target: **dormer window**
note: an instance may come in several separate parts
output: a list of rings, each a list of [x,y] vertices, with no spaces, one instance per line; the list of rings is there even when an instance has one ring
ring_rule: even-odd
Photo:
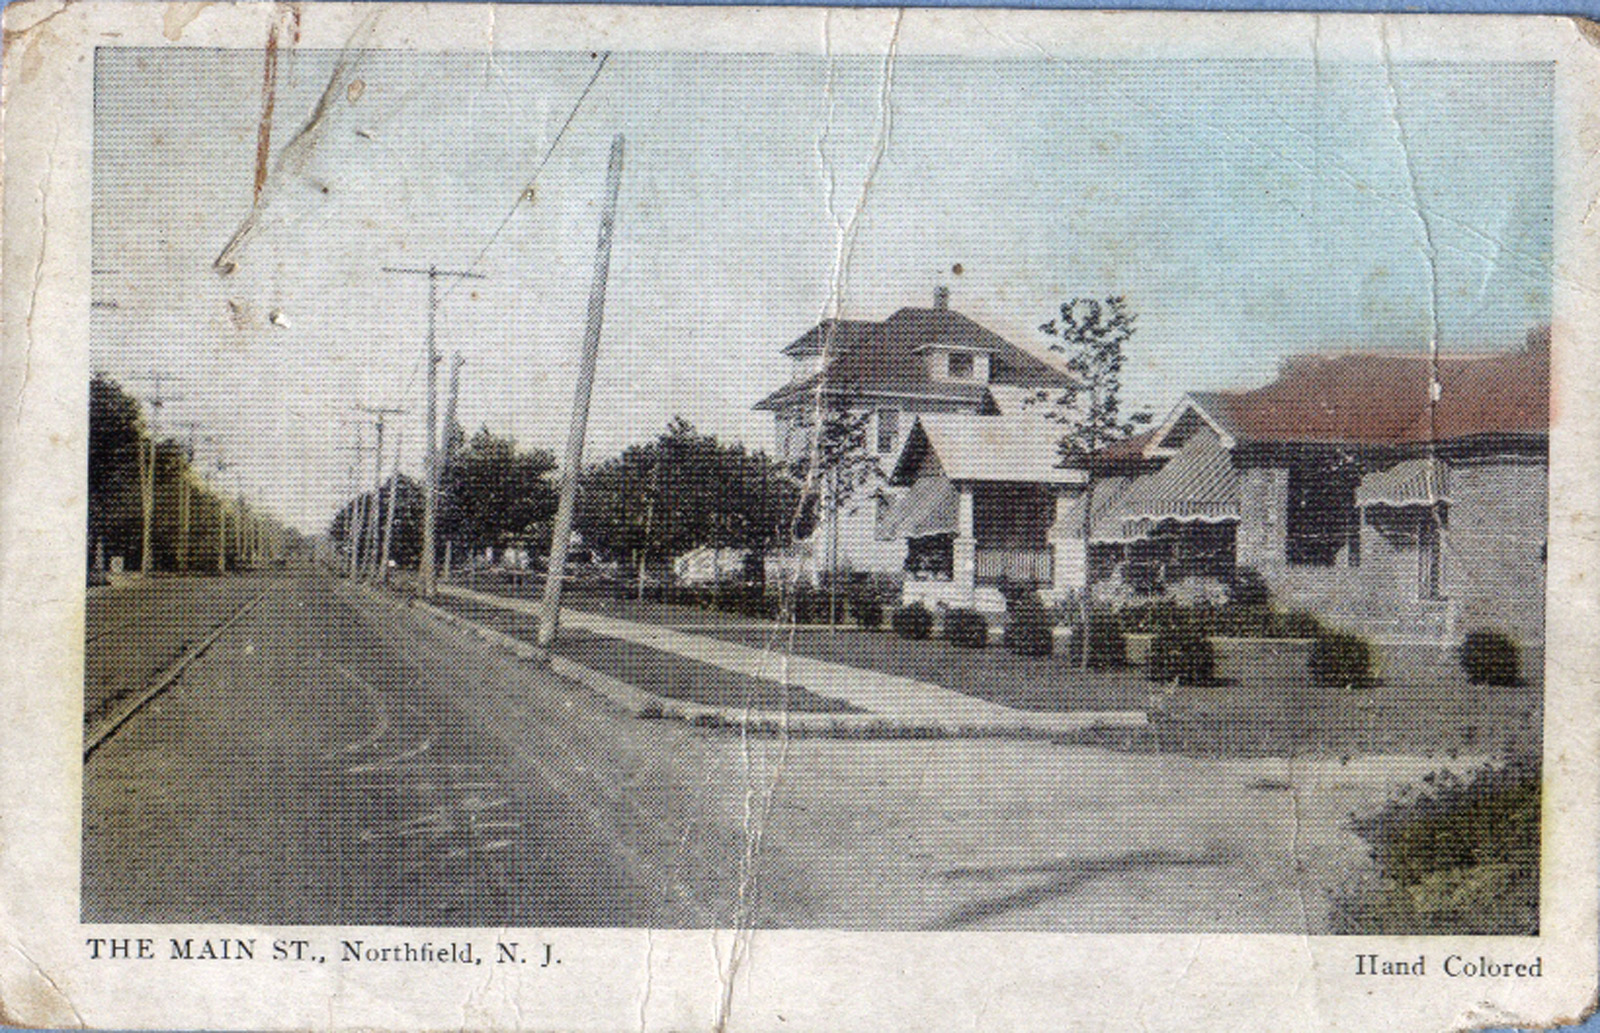
[[[948,356],[948,374],[951,379],[973,379],[975,370],[975,362],[973,354],[966,352],[950,352]]]

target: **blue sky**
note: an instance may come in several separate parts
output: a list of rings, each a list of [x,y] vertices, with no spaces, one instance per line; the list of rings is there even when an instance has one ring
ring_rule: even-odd
[[[119,307],[95,310],[93,364],[120,375],[161,367],[184,375],[170,419],[196,419],[220,439],[246,488],[303,528],[320,528],[348,483],[341,416],[352,404],[420,406],[425,285],[379,271],[386,264],[474,268],[487,278],[452,290],[441,307],[440,347],[464,353],[462,418],[554,450],[563,436],[587,294],[604,157],[614,132],[627,135],[628,152],[589,445],[592,459],[653,434],[677,412],[711,431],[766,446],[770,427],[749,406],[788,377],[779,349],[826,313],[877,319],[949,285],[954,306],[1025,346],[1044,347],[1036,326],[1070,296],[1124,294],[1141,319],[1125,375],[1129,402],[1160,411],[1188,389],[1248,386],[1268,380],[1282,355],[1318,348],[1426,348],[1435,327],[1445,351],[1509,348],[1549,315],[1552,199],[1550,73],[1548,65],[1393,65],[1326,61],[1082,62],[901,57],[889,70],[881,56],[612,55],[559,146],[550,147],[598,61],[588,54],[364,55],[343,76],[318,136],[275,177],[235,273],[221,277],[211,264],[250,208],[262,71],[259,52],[102,50],[97,68],[95,254],[97,296]],[[273,151],[280,154],[336,72],[333,53],[297,51],[280,62]],[[408,468],[421,456],[415,415],[402,418]],[[523,193],[546,152],[550,157],[529,198]]]

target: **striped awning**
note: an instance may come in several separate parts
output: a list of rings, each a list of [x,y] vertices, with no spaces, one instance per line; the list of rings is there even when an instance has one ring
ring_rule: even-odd
[[[1115,507],[1124,536],[1138,536],[1155,524],[1165,521],[1194,522],[1221,522],[1238,520],[1240,510],[1239,478],[1228,451],[1214,433],[1201,431],[1193,434],[1159,471],[1136,478]]]
[[[1426,457],[1402,461],[1393,466],[1366,474],[1357,487],[1356,498],[1357,506],[1381,505],[1393,507],[1428,506],[1447,500],[1447,465],[1435,458]]]
[[[1132,477],[1118,476],[1096,480],[1093,493],[1093,510],[1090,521],[1090,542],[1114,542],[1123,540],[1119,504],[1136,479]],[[1089,497],[1086,491],[1073,498],[1063,517],[1057,521],[1055,534],[1081,539],[1085,506]]]
[[[957,529],[959,505],[956,489],[949,479],[936,475],[925,475],[915,481],[908,492],[892,509],[878,529],[877,536],[881,541],[955,533]]]

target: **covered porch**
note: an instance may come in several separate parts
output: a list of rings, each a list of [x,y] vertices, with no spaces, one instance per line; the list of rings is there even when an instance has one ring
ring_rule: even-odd
[[[1082,471],[1058,468],[1055,441],[1040,435],[1037,425],[1012,428],[1010,422],[993,417],[921,417],[915,426],[890,481],[910,489],[888,516],[880,533],[907,541],[903,600],[934,607],[969,607],[994,614],[1005,610],[1005,590],[1012,587],[1050,591],[1056,580],[1056,546],[1052,539],[1061,487],[1082,481]]]

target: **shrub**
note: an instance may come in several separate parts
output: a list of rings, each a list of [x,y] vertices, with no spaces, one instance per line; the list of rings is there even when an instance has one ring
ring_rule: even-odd
[[[1014,653],[1025,656],[1044,657],[1053,654],[1054,638],[1050,617],[1037,593],[1030,591],[1016,593],[1009,607],[1009,618],[1003,633],[1003,644]]]
[[[1274,614],[1265,604],[1250,604],[1229,602],[1213,612],[1209,634],[1237,637],[1267,637]]]
[[[854,592],[849,601],[849,607],[852,618],[862,627],[869,630],[875,630],[882,625],[884,614],[883,602],[870,590]]]
[[[915,640],[926,639],[930,637],[933,625],[933,615],[921,602],[915,602],[899,607],[891,614],[891,627],[900,637]]]
[[[1460,650],[1460,663],[1472,685],[1514,686],[1520,684],[1520,657],[1517,645],[1509,636],[1497,631],[1480,629],[1468,633]]]
[[[1363,638],[1350,632],[1322,630],[1316,637],[1308,662],[1309,670],[1314,684],[1321,686],[1343,686],[1351,688],[1369,688],[1376,684],[1376,679],[1371,645]]]
[[[1228,603],[1236,606],[1249,607],[1267,607],[1270,601],[1270,591],[1266,581],[1259,571],[1249,567],[1241,567],[1235,569],[1225,583]]]
[[[954,645],[976,649],[984,648],[988,643],[988,623],[981,613],[974,609],[952,609],[944,618],[943,637]]]
[[[1124,607],[1119,613],[1122,630],[1127,633],[1154,633],[1165,627],[1185,618],[1185,611],[1171,599],[1161,599],[1150,602]]]
[[[777,594],[769,592],[764,584],[757,583],[745,583],[734,597],[736,612],[743,616],[758,619],[774,619],[780,611],[780,599]]]
[[[1369,846],[1382,878],[1335,904],[1336,933],[1534,935],[1539,930],[1540,777],[1537,759],[1523,755],[1497,767],[1484,767],[1465,780],[1449,774],[1424,777],[1425,787],[1394,797],[1374,815],[1352,821],[1352,828]]]
[[[836,602],[831,592],[816,588],[803,580],[795,585],[792,600],[792,610],[794,622],[798,624],[826,624],[833,623],[833,609]]]
[[[1145,674],[1152,681],[1177,683],[1192,686],[1215,684],[1215,654],[1212,645],[1195,622],[1188,620],[1176,620],[1157,630],[1150,647]]]
[[[1084,643],[1088,645],[1088,667],[1097,670],[1127,666],[1127,651],[1126,636],[1116,615],[1110,613],[1090,611],[1087,635],[1082,633],[1081,624],[1075,623],[1069,647],[1069,663],[1082,666]]]
[[[1315,638],[1325,630],[1316,616],[1307,612],[1295,610],[1284,612],[1274,612],[1269,622],[1266,636],[1276,638]]]

